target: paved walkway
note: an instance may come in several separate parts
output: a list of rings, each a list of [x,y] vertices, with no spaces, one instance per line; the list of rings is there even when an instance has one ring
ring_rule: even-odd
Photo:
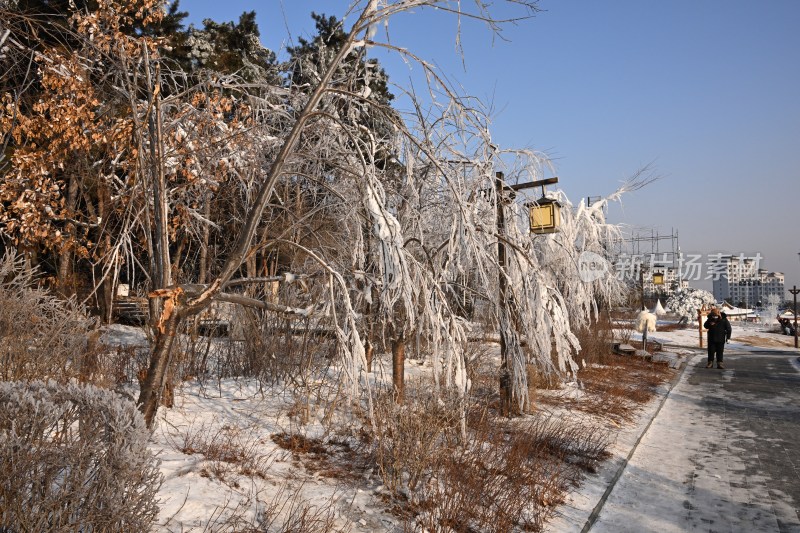
[[[615,532],[800,532],[800,372],[796,351],[764,351],[726,353],[726,370],[705,369],[705,355],[694,356],[639,443],[619,479],[603,504],[591,531],[596,533]]]

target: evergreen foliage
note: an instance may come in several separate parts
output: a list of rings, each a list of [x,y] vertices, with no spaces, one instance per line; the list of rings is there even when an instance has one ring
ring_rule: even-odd
[[[276,56],[274,52],[261,46],[260,33],[255,18],[257,14],[253,11],[242,13],[237,23],[231,22],[218,23],[210,19],[204,19],[202,29],[190,28],[176,40],[181,43],[186,57],[176,57],[189,72],[204,69],[223,74],[237,74],[248,82],[277,83]]]
[[[298,38],[299,46],[286,48],[291,57],[290,80],[294,86],[311,88],[319,81],[321,73],[346,43],[346,35],[342,23],[334,16],[311,13],[318,34],[309,41],[302,37]],[[365,98],[383,105],[388,105],[394,98],[388,87],[388,77],[376,59],[366,59],[365,48],[361,47],[349,53],[342,63],[336,77],[347,78],[353,84],[349,89],[356,94],[363,94]],[[365,91],[366,86],[369,90]]]

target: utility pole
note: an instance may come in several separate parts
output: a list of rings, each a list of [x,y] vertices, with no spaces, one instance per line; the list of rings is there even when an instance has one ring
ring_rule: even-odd
[[[509,202],[514,199],[516,191],[534,187],[541,186],[543,195],[545,186],[558,183],[558,177],[507,186],[503,180],[503,172],[497,172],[495,182],[497,207],[496,212],[496,220],[498,240],[498,261],[499,305],[509,322],[509,326],[513,327],[514,322],[511,317],[508,307],[508,285],[506,273],[506,250],[504,242],[505,236],[505,218],[504,211],[505,193],[509,193]],[[509,417],[513,411],[513,393],[509,368],[508,353],[508,341],[505,328],[501,326],[500,333],[501,366],[500,371],[500,410],[502,416]]]
[[[796,289],[798,288],[795,284],[789,291],[793,296],[794,325],[794,347],[798,349],[798,332],[797,309],[797,294],[800,293],[800,289]]]

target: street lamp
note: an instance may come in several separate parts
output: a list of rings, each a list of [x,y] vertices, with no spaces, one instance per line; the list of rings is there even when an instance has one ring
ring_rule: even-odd
[[[503,172],[497,172],[495,178],[497,205],[496,219],[498,240],[498,252],[499,300],[504,307],[508,305],[508,289],[505,271],[506,267],[506,251],[504,242],[505,230],[504,196],[509,193],[512,200],[515,192],[534,187],[541,187],[543,198],[545,194],[545,186],[558,184],[558,177],[511,185],[505,185]],[[555,200],[544,198],[537,203],[529,206],[530,212],[531,233],[550,233],[556,231],[560,222],[560,204]],[[501,369],[500,374],[500,411],[503,416],[509,416],[512,411],[512,399],[513,394],[510,367],[508,359],[508,344],[505,328],[501,326],[500,334]],[[542,208],[549,211],[534,211]]]
[[[556,200],[551,198],[543,197],[534,203],[528,204],[530,221],[530,232],[536,234],[545,234],[557,232],[560,225],[560,212],[562,205]]]
[[[798,334],[797,311],[797,294],[800,293],[800,289],[797,289],[796,284],[789,291],[793,296],[794,325],[794,347],[798,349]]]

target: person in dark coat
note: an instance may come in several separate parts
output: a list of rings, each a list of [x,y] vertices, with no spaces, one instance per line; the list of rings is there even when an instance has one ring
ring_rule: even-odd
[[[706,368],[712,368],[716,356],[717,368],[723,369],[723,354],[726,341],[730,339],[732,331],[731,325],[727,318],[722,316],[717,308],[715,308],[710,311],[704,326],[707,330],[708,358]]]
[[[727,315],[724,311],[720,313],[720,315],[723,321],[728,322],[727,330],[726,343],[730,340],[732,332],[732,328],[729,321],[728,320]]]

